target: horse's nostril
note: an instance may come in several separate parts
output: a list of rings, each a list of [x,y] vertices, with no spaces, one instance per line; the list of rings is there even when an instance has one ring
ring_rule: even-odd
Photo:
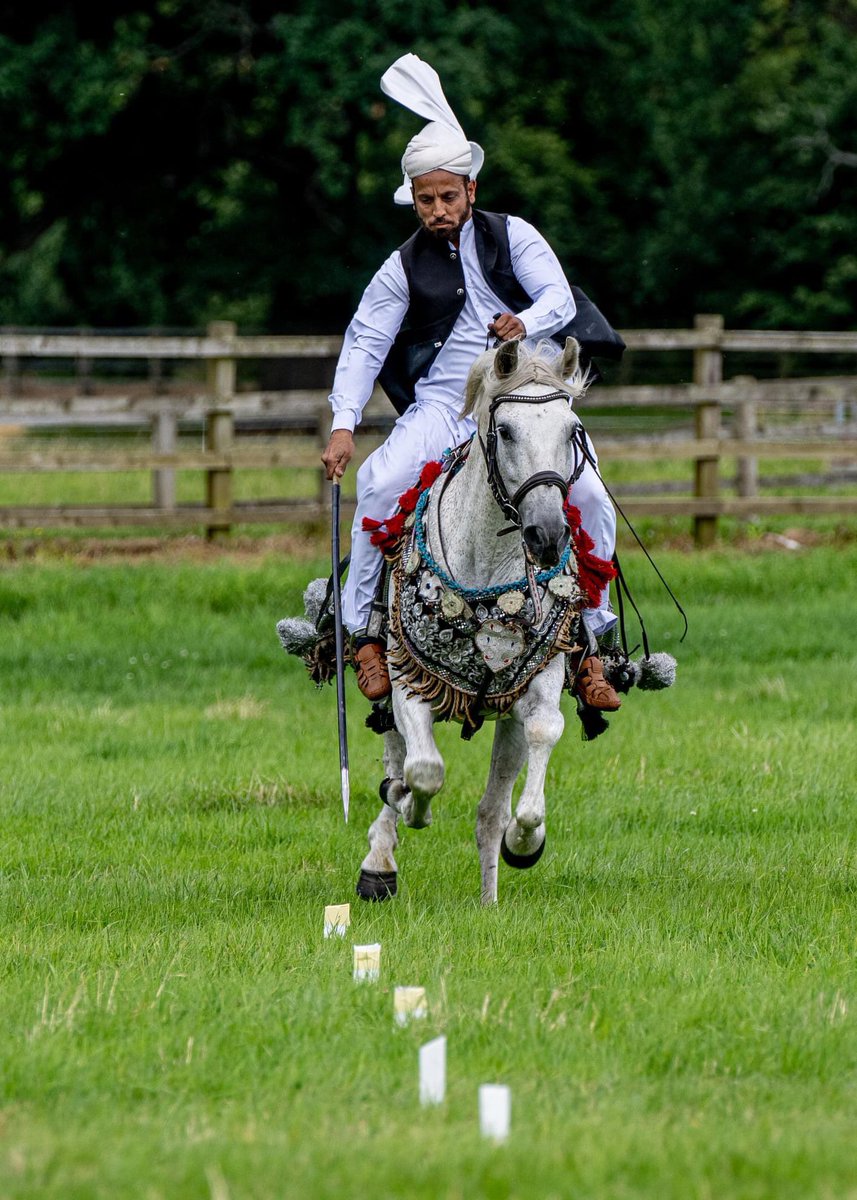
[[[535,559],[544,567],[550,567],[555,565],[559,562],[568,540],[568,531],[566,526],[559,530],[555,536],[541,525],[528,525],[522,530],[524,542]]]
[[[526,525],[523,530],[523,538],[529,550],[540,560],[547,545],[547,540],[541,527],[537,525]]]

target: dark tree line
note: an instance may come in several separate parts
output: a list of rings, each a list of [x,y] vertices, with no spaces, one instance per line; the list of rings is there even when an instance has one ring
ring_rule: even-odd
[[[413,216],[391,204],[402,149],[422,122],[381,95],[378,78],[396,55],[411,49],[436,66],[463,125],[487,149],[479,200],[486,207],[527,216],[549,237],[572,275],[623,326],[686,323],[694,311],[722,311],[733,326],[849,327],[857,298],[857,11],[854,0],[716,0],[540,0],[539,6],[388,0],[293,0],[284,7],[265,0],[116,0],[110,5],[0,2],[0,323],[187,326],[230,317],[246,329],[333,331],[342,326],[373,269],[412,229]]]

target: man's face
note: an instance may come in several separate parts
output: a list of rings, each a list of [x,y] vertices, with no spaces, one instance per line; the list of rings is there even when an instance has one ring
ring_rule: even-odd
[[[412,186],[415,210],[422,227],[434,237],[457,243],[462,227],[470,217],[476,190],[476,182],[444,170],[436,170],[412,179]]]

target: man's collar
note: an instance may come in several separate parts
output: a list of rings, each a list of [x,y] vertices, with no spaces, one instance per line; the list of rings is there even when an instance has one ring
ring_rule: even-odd
[[[459,233],[459,242],[458,247],[459,249],[463,240],[473,240],[473,218],[471,209],[471,215],[463,225]],[[455,244],[449,241],[447,245],[455,249]]]

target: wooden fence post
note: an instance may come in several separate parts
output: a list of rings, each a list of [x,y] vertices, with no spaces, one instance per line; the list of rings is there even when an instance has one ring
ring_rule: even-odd
[[[227,355],[207,360],[207,387],[215,408],[231,407],[236,389],[236,359]],[[235,322],[220,321],[208,323],[207,336],[213,339],[230,340],[236,336],[237,328]]]
[[[734,434],[737,439],[744,442],[751,442],[756,440],[758,432],[757,409],[755,398],[747,397],[737,401],[734,420]],[[758,459],[754,456],[740,456],[737,461],[736,480],[737,494],[742,497],[756,497],[758,493]],[[734,383],[752,386],[757,381],[751,376],[735,376]]]
[[[208,390],[214,405],[207,413],[206,426],[206,450],[219,456],[231,454],[234,432],[234,418],[231,406],[235,394],[236,376],[236,361],[234,357],[225,356],[207,360]],[[206,505],[214,514],[206,528],[207,540],[217,540],[228,534],[231,528],[233,493],[232,467],[228,466],[208,469],[206,479]],[[206,329],[209,338],[230,339],[236,335],[235,322],[211,322]]]
[[[152,443],[154,452],[158,454],[175,454],[177,447],[177,415],[174,409],[162,408],[153,415]],[[153,502],[155,507],[169,511],[175,510],[176,504],[176,473],[173,467],[162,467],[152,471]]]
[[[163,377],[163,359],[149,359],[149,381],[152,390],[156,396],[162,396],[167,389],[166,383]],[[154,335],[157,336],[157,329]]]
[[[93,376],[93,362],[90,356],[84,355],[78,355],[75,361],[75,368],[81,395],[88,396],[93,395],[95,391]],[[89,327],[82,327],[78,332],[83,336],[93,332]]]
[[[703,388],[719,386],[723,379],[721,340],[724,322],[722,316],[717,314],[700,314],[695,317],[695,328],[710,335],[710,341],[694,350],[694,384]],[[701,456],[695,460],[694,497],[706,499],[716,498],[719,493],[719,456]],[[720,406],[718,401],[702,400],[695,408],[695,435],[700,440],[717,439],[720,435]],[[697,547],[711,546],[715,541],[717,536],[717,517],[710,515],[695,515],[693,525],[694,541]]]
[[[210,541],[218,540],[231,531],[233,490],[232,470],[231,465],[221,468],[209,468],[206,474],[206,504],[212,514],[206,527],[206,538]],[[234,421],[231,409],[212,409],[207,413],[206,428],[206,450],[219,456],[230,454],[233,444]]]
[[[20,361],[17,355],[7,354],[2,357],[2,394],[4,398],[10,399],[14,398],[20,394]],[[0,326],[0,333],[16,333],[16,327],[9,326]]]

